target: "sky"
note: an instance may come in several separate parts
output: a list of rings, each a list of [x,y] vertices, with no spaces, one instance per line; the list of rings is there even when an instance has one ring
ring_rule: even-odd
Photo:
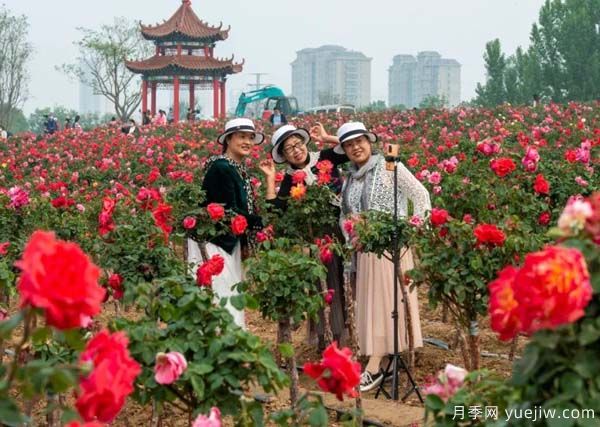
[[[221,57],[235,56],[236,60],[245,59],[244,71],[228,79],[230,100],[242,90],[251,90],[248,85],[256,81],[252,73],[268,73],[262,77],[262,82],[279,86],[288,94],[291,90],[291,64],[298,50],[329,44],[340,45],[350,50],[360,51],[372,59],[371,78],[371,100],[387,100],[388,86],[388,70],[396,54],[416,54],[421,51],[437,51],[444,57],[458,60],[461,64],[461,100],[474,98],[476,83],[486,81],[483,54],[486,42],[499,37],[504,51],[510,54],[519,46],[528,47],[531,26],[537,19],[543,0],[359,0],[191,0],[196,14],[211,25],[231,25],[230,38],[216,46],[215,55]],[[30,40],[34,48],[30,69],[30,98],[24,107],[27,114],[38,108],[62,105],[75,109],[79,107],[79,85],[55,68],[62,64],[75,62],[79,52],[73,43],[82,36],[77,27],[94,28],[112,22],[115,17],[124,17],[147,24],[155,24],[169,18],[181,4],[181,0],[0,0],[12,13],[27,15],[30,25]],[[164,92],[159,97],[159,103],[168,101]],[[209,95],[198,97],[208,102]]]

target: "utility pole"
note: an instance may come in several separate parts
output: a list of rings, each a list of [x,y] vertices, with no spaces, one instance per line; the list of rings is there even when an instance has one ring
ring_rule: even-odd
[[[256,76],[256,83],[254,84],[249,84],[249,86],[254,86],[255,90],[259,90],[263,86],[261,83],[261,76],[268,75],[268,73],[250,73],[248,74]]]

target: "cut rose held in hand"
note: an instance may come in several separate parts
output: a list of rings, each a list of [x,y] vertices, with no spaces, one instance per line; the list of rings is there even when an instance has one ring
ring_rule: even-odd
[[[22,307],[29,305],[44,310],[47,323],[59,329],[69,329],[87,326],[91,319],[101,311],[101,305],[106,292],[98,283],[100,269],[92,263],[88,256],[74,243],[57,240],[53,232],[36,231],[32,235],[24,250],[22,259],[15,264],[22,271],[18,284]]]
[[[526,255],[524,264],[520,269],[510,266],[499,272],[498,278],[489,284],[490,296],[490,305],[489,309],[493,330],[499,333],[501,339],[508,340],[521,332],[529,334],[541,329],[553,329],[564,324],[575,322],[584,315],[584,311],[592,296],[590,278],[583,255],[576,249],[554,246],[550,246],[541,251]]]

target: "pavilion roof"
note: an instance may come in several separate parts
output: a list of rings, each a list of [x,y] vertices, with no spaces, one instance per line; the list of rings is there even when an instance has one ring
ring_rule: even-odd
[[[213,72],[219,72],[227,74],[234,74],[242,71],[244,62],[238,63],[233,62],[233,56],[229,59],[224,59],[204,56],[186,55],[166,55],[160,56],[156,55],[148,59],[137,61],[126,61],[125,64],[130,71],[140,74],[164,74],[168,75],[183,74],[210,74]]]
[[[182,38],[193,41],[198,41],[213,42],[227,39],[230,28],[222,29],[222,23],[218,26],[211,26],[203,21],[196,15],[191,6],[191,0],[183,0],[182,4],[171,18],[161,24],[151,25],[146,26],[140,23],[142,35],[149,40],[162,40],[176,38]]]

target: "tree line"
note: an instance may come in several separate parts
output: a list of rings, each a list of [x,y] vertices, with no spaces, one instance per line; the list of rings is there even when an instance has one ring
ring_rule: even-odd
[[[539,13],[538,21],[533,24],[530,34],[530,46],[526,49],[520,47],[510,56],[503,52],[499,38],[486,43],[484,57],[486,72],[486,83],[477,85],[474,103],[481,106],[493,106],[507,102],[513,104],[529,104],[536,94],[542,99],[557,102],[580,101],[586,102],[600,99],[600,0],[546,0]]]

